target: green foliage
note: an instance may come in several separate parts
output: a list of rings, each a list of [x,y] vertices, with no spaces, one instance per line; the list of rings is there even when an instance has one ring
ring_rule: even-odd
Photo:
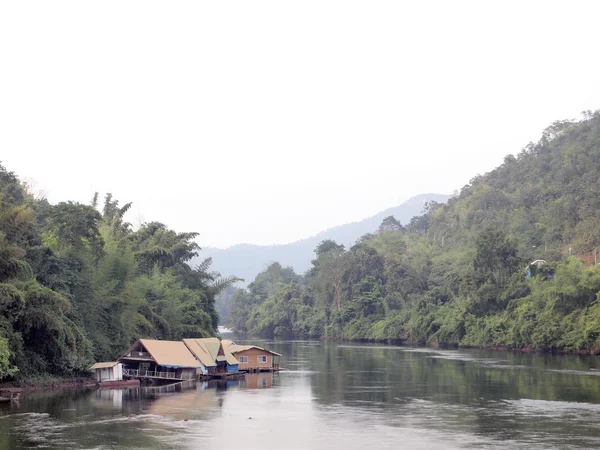
[[[16,367],[12,366],[10,361],[11,353],[9,347],[8,341],[6,338],[0,337],[0,379],[13,375],[19,370]]]
[[[529,145],[517,156],[508,156],[500,167],[487,174],[477,176],[445,205],[433,202],[425,205],[423,215],[413,218],[405,228],[391,217],[385,219],[375,234],[364,235],[349,251],[329,240],[317,245],[312,267],[305,276],[284,280],[261,273],[248,292],[238,291],[235,296],[236,320],[231,323],[238,330],[268,335],[287,334],[357,339],[396,340],[444,345],[522,347],[600,353],[600,268],[587,265],[594,260],[592,251],[600,244],[600,112],[586,114],[581,122],[556,122],[547,129],[538,143]],[[545,260],[545,264],[530,279],[525,276],[528,261]],[[568,257],[569,252],[582,258]]]
[[[515,246],[507,237],[503,231],[489,228],[478,235],[476,239],[476,254],[474,262],[474,267],[475,271],[479,276],[482,282],[489,281],[499,287],[503,287],[506,283],[511,275],[518,269],[520,262],[517,256],[517,250]]]
[[[238,280],[234,277],[223,278],[210,271],[210,259],[194,269],[187,262],[197,254],[198,246],[194,240],[198,233],[178,233],[157,222],[144,224],[136,231],[123,219],[131,204],[120,207],[110,194],[106,196],[102,214],[97,211],[98,195],[94,196],[91,206],[68,202],[51,205],[45,200],[34,200],[14,175],[0,166],[0,378],[14,377],[76,376],[85,373],[94,360],[113,360],[137,338],[179,339],[186,337],[214,336],[219,319],[215,307],[215,297]]]
[[[46,239],[53,244],[53,249],[60,252],[72,247],[79,252],[88,251],[96,258],[102,257],[103,240],[99,230],[99,226],[103,216],[91,206],[70,202],[62,202],[52,208],[46,229]]]

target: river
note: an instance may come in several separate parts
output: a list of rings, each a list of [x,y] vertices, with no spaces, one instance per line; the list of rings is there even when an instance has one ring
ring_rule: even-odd
[[[46,448],[127,449],[451,449],[600,449],[600,359],[584,357],[523,354],[474,350],[451,350],[311,341],[275,342],[254,341],[283,354],[281,365],[289,370],[276,374],[259,374],[225,384],[195,383],[160,389],[146,388],[119,390],[86,389],[36,392],[23,395],[18,404],[0,404],[0,449]]]

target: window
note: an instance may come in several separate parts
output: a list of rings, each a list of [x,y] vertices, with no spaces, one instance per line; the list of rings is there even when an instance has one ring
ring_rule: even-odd
[[[248,356],[240,356],[238,360],[239,362],[239,363],[243,364],[244,363],[248,363]]]
[[[265,355],[258,355],[258,363],[266,363],[267,361],[267,356]]]

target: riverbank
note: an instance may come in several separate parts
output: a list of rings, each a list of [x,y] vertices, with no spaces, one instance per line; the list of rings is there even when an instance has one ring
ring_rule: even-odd
[[[443,349],[448,350],[471,349],[530,354],[544,354],[600,357],[600,346],[596,346],[589,350],[579,349],[572,350],[552,348],[535,348],[527,346],[518,348],[514,347],[494,345],[488,346],[463,346],[453,343],[441,343],[436,341],[428,342],[421,342],[398,339],[370,339],[366,338],[360,339],[350,339],[342,337],[329,337],[323,336],[318,339],[325,341],[333,341],[380,344],[405,346],[410,347],[426,347]]]
[[[26,391],[47,390],[73,388],[95,387],[97,383],[92,377],[59,377],[48,375],[41,375],[39,376],[33,377],[16,381],[6,382],[0,383],[0,388],[20,388]]]

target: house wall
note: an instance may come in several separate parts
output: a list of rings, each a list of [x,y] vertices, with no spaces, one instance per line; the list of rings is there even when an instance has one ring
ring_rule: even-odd
[[[96,382],[113,381],[122,381],[122,364],[117,364],[111,368],[95,369],[96,375]]]
[[[265,351],[254,348],[240,352],[239,352],[234,355],[239,362],[238,368],[242,371],[244,370],[262,368],[273,368],[273,355]],[[266,363],[258,363],[258,355],[262,355],[267,356]],[[248,362],[243,364],[240,360],[241,356],[248,356]]]
[[[175,372],[177,378],[187,378],[191,379],[195,378],[196,370],[195,368],[182,368],[180,369],[176,369]],[[172,372],[172,369],[167,370]]]
[[[157,371],[164,370],[157,366],[153,360],[141,361],[133,360],[129,360],[125,357],[120,359],[125,368],[130,369],[145,371]]]
[[[113,372],[116,380],[122,380],[123,378],[123,365],[120,363],[113,367]]]

